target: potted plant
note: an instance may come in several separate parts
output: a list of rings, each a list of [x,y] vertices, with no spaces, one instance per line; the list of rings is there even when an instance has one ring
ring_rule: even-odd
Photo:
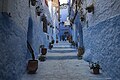
[[[48,22],[48,26],[52,23]]]
[[[34,6],[35,6],[37,1],[35,0],[29,0],[31,1],[31,5]]]
[[[54,40],[53,39],[51,43],[54,44]]]
[[[85,19],[83,15],[81,18],[81,21],[84,21]]]
[[[50,51],[53,47],[52,43],[50,41],[49,46]]]
[[[41,13],[40,9],[40,6],[37,6],[36,9],[36,13],[39,17]]]
[[[38,67],[38,60],[35,60],[35,57],[34,52],[29,42],[27,40],[27,46],[31,54],[32,58],[33,59],[28,61],[27,69],[28,73],[35,73],[37,71]]]
[[[90,69],[93,69],[93,74],[100,74],[100,71],[99,70],[101,69],[99,63],[92,63],[92,66],[91,64]]]
[[[93,4],[87,7],[86,8],[86,9],[88,12],[89,13],[93,12],[94,14],[94,5]]]
[[[58,40],[56,40],[56,43],[58,43]]]
[[[45,61],[46,60],[46,56],[44,55],[40,55],[39,60],[41,61]]]
[[[71,45],[74,46],[75,46],[75,42],[73,41],[71,41]]]
[[[47,51],[47,48],[42,48],[41,51],[42,55],[46,55]]]
[[[78,49],[78,54],[77,55],[78,57],[82,57],[82,56],[84,53],[84,48],[80,47]]]
[[[41,53],[42,53],[40,57],[39,58],[40,61],[45,61],[46,58],[47,48],[44,48],[44,45],[41,49]]]

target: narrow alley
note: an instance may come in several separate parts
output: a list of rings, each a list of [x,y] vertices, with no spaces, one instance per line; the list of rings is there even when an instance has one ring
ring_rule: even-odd
[[[0,0],[0,80],[120,80],[120,0]]]
[[[54,46],[52,50],[48,51],[47,55],[46,56],[46,61],[42,62],[39,62],[38,72],[37,70],[36,74],[27,74],[27,73],[24,75],[22,80],[111,80],[111,78],[106,76],[102,73],[99,75],[94,75],[90,69],[89,64],[83,60],[79,60],[77,57],[77,51],[74,49],[70,47],[70,43],[63,41],[59,42],[61,43],[55,44],[54,45]]]

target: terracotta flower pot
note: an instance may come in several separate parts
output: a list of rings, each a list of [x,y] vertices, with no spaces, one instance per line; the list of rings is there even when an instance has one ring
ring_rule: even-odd
[[[29,60],[28,62],[27,69],[28,73],[32,73],[33,74],[37,71],[38,67],[38,60]]]
[[[42,55],[46,55],[47,51],[47,48],[42,48],[41,51]]]

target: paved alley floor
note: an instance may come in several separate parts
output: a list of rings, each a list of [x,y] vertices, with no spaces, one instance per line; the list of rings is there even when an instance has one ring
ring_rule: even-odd
[[[77,54],[76,50],[72,48],[70,49],[70,47],[66,48],[67,49],[63,48],[63,50],[59,47],[55,47],[57,48],[53,48],[53,52],[52,50],[47,53],[46,57],[46,61],[42,62],[39,61],[39,66],[37,71],[36,74],[27,74],[27,73],[23,76],[22,80],[111,80],[111,79],[103,75],[103,73],[99,74],[101,75],[96,75],[92,74],[92,72],[89,67],[89,64],[83,60],[78,60],[77,58]],[[62,52],[59,51],[60,48]],[[69,50],[72,50],[71,53]]]

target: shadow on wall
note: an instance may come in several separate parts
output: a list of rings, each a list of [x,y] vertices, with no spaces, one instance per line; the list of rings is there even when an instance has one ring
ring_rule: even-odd
[[[27,36],[27,40],[28,40],[30,44],[32,44],[33,32],[33,21],[31,17],[29,17],[28,24],[28,29]]]
[[[33,21],[31,17],[29,17],[28,22],[28,29],[27,36],[27,40],[32,46],[33,33]],[[27,58],[28,60],[31,56],[30,55],[30,53],[27,48],[27,53],[28,53]]]
[[[26,67],[26,45],[25,47],[26,41],[25,43],[26,39],[26,36],[25,31],[19,26],[21,25],[17,25],[14,21],[14,20],[11,19],[5,11],[4,13],[0,13],[0,70],[1,68],[0,73],[0,80],[16,80],[20,79],[21,76],[24,72],[26,68],[25,65]]]

